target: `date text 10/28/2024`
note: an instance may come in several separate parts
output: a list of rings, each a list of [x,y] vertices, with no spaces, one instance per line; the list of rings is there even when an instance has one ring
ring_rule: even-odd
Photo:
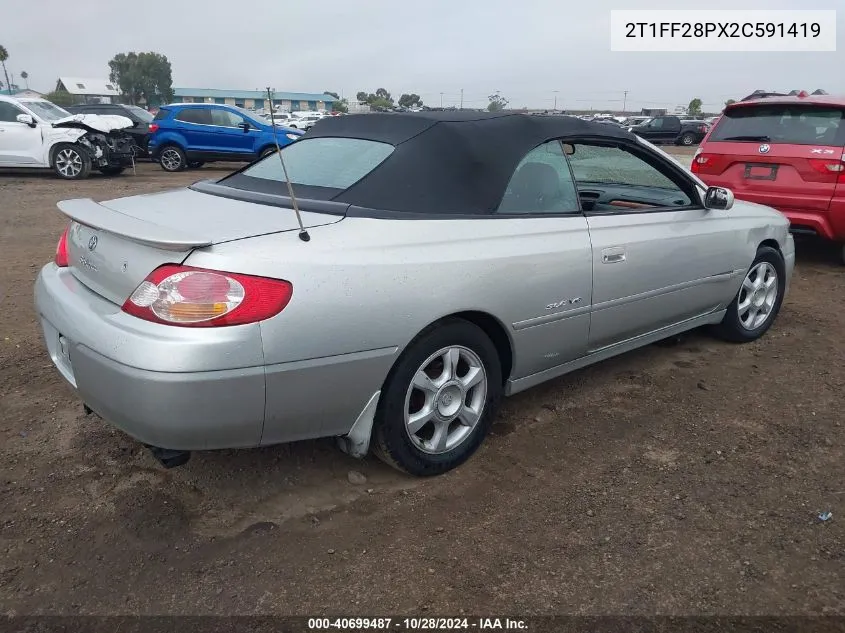
[[[408,618],[371,618],[352,617],[348,618],[309,618],[307,625],[309,631],[332,630],[342,630],[357,631],[361,630],[378,631],[414,631],[437,630],[499,630],[528,631],[528,626],[525,620],[508,618],[483,617],[475,618],[440,618],[430,617]]]

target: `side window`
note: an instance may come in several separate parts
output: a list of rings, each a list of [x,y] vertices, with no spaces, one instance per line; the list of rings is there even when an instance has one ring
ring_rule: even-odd
[[[530,151],[519,164],[511,178],[497,212],[501,214],[575,213],[580,213],[577,193],[561,142],[556,140],[543,144]]]
[[[664,119],[662,118],[653,118],[649,124],[649,127],[655,129],[660,129],[662,128],[664,123]]]
[[[188,123],[207,125],[211,124],[211,118],[209,110],[197,108],[183,108],[175,117],[176,120]]]
[[[211,124],[213,125],[225,127],[236,127],[245,121],[242,117],[229,111],[221,109],[213,109],[211,112]]]
[[[0,102],[0,122],[17,122],[16,118],[19,114],[23,114],[24,112],[11,103],[5,102]]]
[[[658,208],[685,207],[693,204],[692,185],[687,186],[688,192],[660,169],[623,148],[576,143],[572,154],[568,157],[583,206],[585,211],[608,212],[620,213]]]

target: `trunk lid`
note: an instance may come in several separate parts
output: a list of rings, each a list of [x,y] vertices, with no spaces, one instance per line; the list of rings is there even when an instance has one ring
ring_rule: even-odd
[[[738,198],[774,207],[784,212],[795,211],[826,213],[834,194],[840,173],[834,170],[835,164],[842,164],[843,147],[749,142],[725,142],[711,141],[704,146],[696,161],[704,160],[693,171],[710,185],[724,186],[730,188]]]
[[[99,203],[89,199],[64,200],[58,204],[59,209],[72,220],[68,236],[69,267],[73,275],[91,290],[115,304],[121,305],[151,271],[166,263],[182,263],[193,249],[260,235],[298,230],[299,226],[293,208],[280,208],[279,204],[258,203],[203,193],[188,188],[111,200]],[[304,227],[311,228],[340,221],[344,216],[302,210],[301,214]]]

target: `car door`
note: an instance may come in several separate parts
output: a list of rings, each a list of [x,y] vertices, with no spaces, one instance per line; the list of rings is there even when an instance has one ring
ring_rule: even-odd
[[[187,143],[186,151],[200,158],[208,156],[215,153],[215,147],[216,135],[212,125],[210,109],[202,107],[183,107],[176,114],[174,118],[179,124],[177,129],[184,137]]]
[[[254,146],[256,138],[261,131],[252,125],[245,131],[241,126],[245,123],[249,123],[245,118],[229,110],[216,108],[211,111],[212,122],[216,139],[216,145],[221,153],[229,154],[234,157],[245,157],[254,153]]]
[[[574,142],[573,154],[569,157],[589,228],[593,252],[593,286],[589,348],[592,352],[717,311],[731,299],[736,277],[743,272],[741,232],[736,230],[728,211],[703,209],[696,185],[680,168],[638,143],[619,142],[602,144],[598,141]]]
[[[515,348],[513,376],[519,378],[539,373],[585,355],[589,331],[592,266],[590,241],[586,220],[580,209],[577,193],[561,142],[555,139],[539,146],[527,154],[516,168],[492,222],[507,222],[508,242],[501,245],[510,255],[509,273],[514,281],[502,297],[503,307],[501,313],[512,333]]]
[[[21,114],[29,114],[14,104],[6,101],[0,101],[0,164],[7,166],[40,166],[41,155],[43,154],[41,133],[39,129],[17,121],[17,116]]]

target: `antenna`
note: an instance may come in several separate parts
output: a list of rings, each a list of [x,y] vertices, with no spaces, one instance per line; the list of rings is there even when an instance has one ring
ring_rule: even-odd
[[[267,93],[270,106],[271,126],[278,156],[282,167],[289,195],[299,225],[300,231],[298,235],[301,240],[305,242],[310,241],[310,236],[304,227],[298,206],[284,161],[278,139],[274,116],[274,112],[272,94],[272,89],[267,86]]]

